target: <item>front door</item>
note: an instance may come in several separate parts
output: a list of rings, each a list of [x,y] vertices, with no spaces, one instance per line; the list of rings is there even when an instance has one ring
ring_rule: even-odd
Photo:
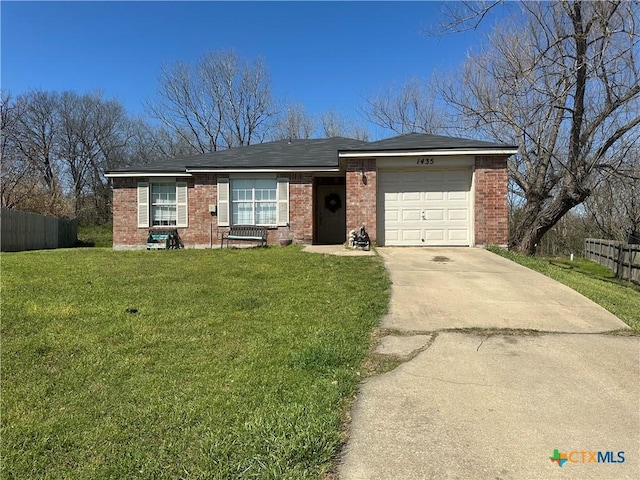
[[[316,185],[316,195],[317,229],[316,242],[319,244],[343,244],[346,240],[346,214],[345,195],[346,189],[344,184],[340,185],[321,185]]]

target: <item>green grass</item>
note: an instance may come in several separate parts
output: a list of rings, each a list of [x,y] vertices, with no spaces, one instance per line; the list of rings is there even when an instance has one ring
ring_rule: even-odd
[[[2,254],[2,314],[1,477],[8,479],[118,479],[125,478],[290,479],[323,478],[345,438],[344,421],[359,380],[359,372],[372,341],[371,333],[387,306],[389,280],[378,257],[333,257],[302,253],[298,247],[284,248],[115,252],[109,249],[73,249]]]
[[[113,233],[111,224],[106,224],[104,225],[80,225],[78,228],[78,246],[93,247],[112,247],[112,243]]]
[[[630,283],[616,279],[614,273],[597,263],[581,258],[577,258],[572,261],[564,259],[527,256],[496,247],[490,247],[489,250],[522,265],[539,272],[566,285],[602,306],[622,320],[636,332],[640,333],[640,288]]]

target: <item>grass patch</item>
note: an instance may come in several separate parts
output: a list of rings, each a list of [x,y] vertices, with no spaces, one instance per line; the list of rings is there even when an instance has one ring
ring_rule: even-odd
[[[79,225],[78,230],[78,242],[77,246],[82,247],[112,247],[113,241],[113,232],[111,224],[107,224],[103,225]]]
[[[344,440],[343,424],[360,377],[359,373],[371,343],[371,332],[386,309],[390,282],[378,257],[335,257],[302,253],[299,247],[287,248],[115,252],[107,249],[73,249],[2,254],[2,363],[1,478],[88,479],[113,478],[302,479],[323,477]]]
[[[614,273],[608,269],[594,262],[581,258],[577,258],[572,261],[568,259],[537,257],[532,257],[508,251],[498,247],[489,247],[490,251],[543,274],[568,286],[597,303],[615,315],[632,328],[635,332],[640,333],[640,288],[630,283],[616,279]]]

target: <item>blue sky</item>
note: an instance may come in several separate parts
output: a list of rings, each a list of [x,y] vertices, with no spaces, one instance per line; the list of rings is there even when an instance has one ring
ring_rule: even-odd
[[[426,77],[434,70],[451,69],[463,61],[469,49],[479,45],[483,31],[437,37],[425,35],[424,30],[441,19],[441,2],[13,2],[1,1],[1,86],[15,95],[33,88],[46,90],[103,91],[106,97],[119,99],[131,114],[144,115],[144,101],[154,96],[161,64],[180,60],[195,63],[200,56],[211,50],[234,49],[239,56],[251,59],[261,55],[271,74],[274,94],[305,105],[310,114],[318,114],[332,107],[345,115],[358,118],[355,109],[368,94],[404,81],[413,76]]]

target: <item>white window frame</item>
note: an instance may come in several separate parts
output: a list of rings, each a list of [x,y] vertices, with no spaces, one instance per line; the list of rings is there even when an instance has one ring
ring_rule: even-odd
[[[231,213],[230,220],[231,224],[245,224],[276,227],[277,223],[277,217],[278,201],[277,197],[278,189],[277,179],[274,177],[258,177],[244,178],[237,177],[231,178],[230,191],[230,198],[229,200]],[[234,205],[239,204],[251,204],[251,222],[247,223],[235,223],[233,220]],[[273,190],[273,199],[265,200],[256,200],[256,190],[263,190],[256,187],[256,182],[262,180],[273,181],[273,189],[269,187],[269,191]],[[252,182],[251,189],[242,189],[244,190],[251,191],[251,198],[243,200],[234,200],[234,184],[239,181],[248,181]],[[256,221],[258,205],[272,205],[274,213],[274,221],[267,223],[259,223]]]
[[[152,182],[150,185],[150,223],[152,227],[173,227],[177,226],[177,188],[175,182]],[[154,201],[154,189],[165,186],[173,190],[173,201],[169,202],[163,201]],[[162,217],[158,213],[158,211],[166,209],[173,213],[173,223],[159,223],[161,220],[156,219],[155,216]]]
[[[276,180],[276,223],[261,225],[266,227],[289,226],[289,178],[268,174],[253,173],[255,174],[241,174],[224,177],[219,176],[217,180],[217,195],[218,203],[217,208],[218,222],[218,226],[230,226],[232,223],[232,181],[241,179],[248,180],[271,179]],[[252,214],[255,221],[255,207]]]
[[[167,227],[184,228],[188,227],[188,186],[186,182],[182,181],[178,181],[174,178],[168,177],[161,177],[157,178],[151,178],[146,182],[139,182],[137,188],[138,214],[138,228],[159,227]],[[176,214],[176,220],[175,225],[153,225],[153,209],[157,206],[171,206],[175,208]],[[175,185],[176,197],[175,203],[153,203],[153,186],[159,184],[171,184]]]

